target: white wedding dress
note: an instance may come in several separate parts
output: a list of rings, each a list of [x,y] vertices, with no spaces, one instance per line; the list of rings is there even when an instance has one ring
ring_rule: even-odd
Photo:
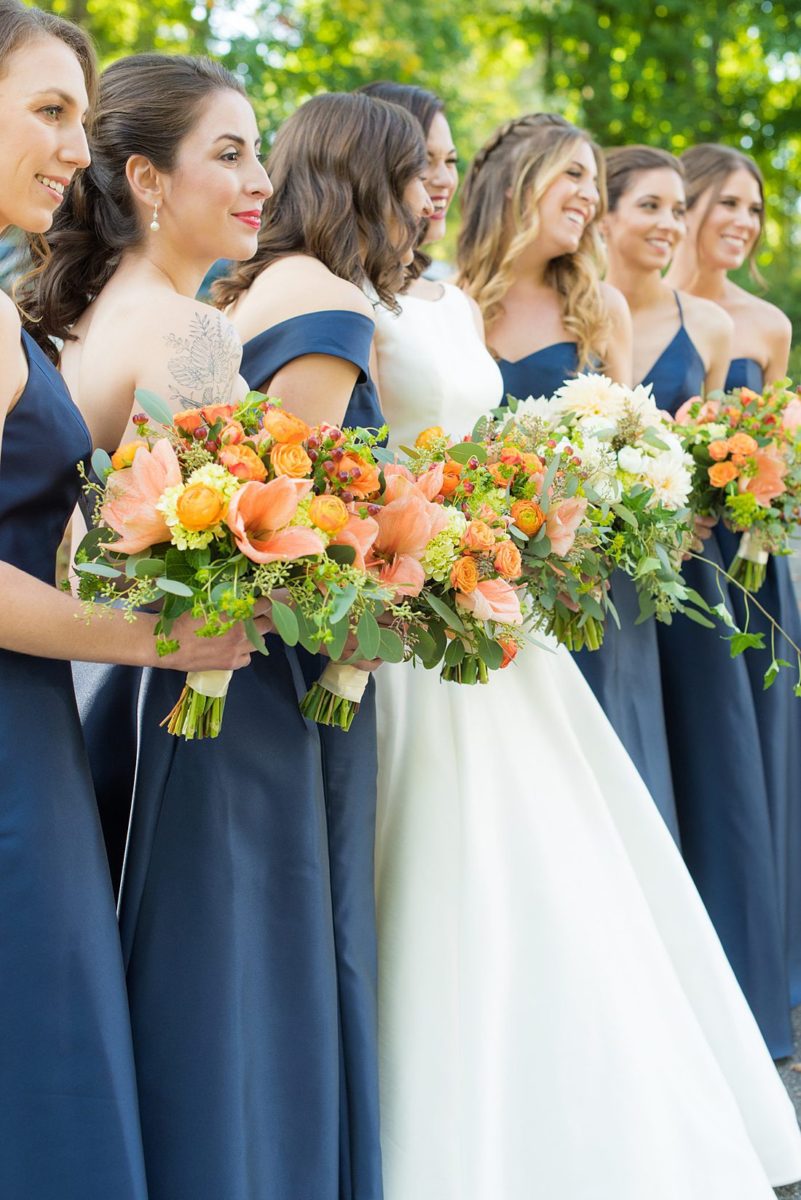
[[[793,1110],[677,849],[635,769],[569,654],[526,647],[511,666],[476,688],[440,682],[437,671],[383,665],[376,676],[379,712],[379,791],[377,869],[382,1136],[386,1200],[769,1200],[774,1186],[801,1178],[801,1139]],[[403,296],[401,317],[378,309],[376,342],[382,405],[395,445],[412,443],[419,430],[437,423],[457,437],[501,397],[500,373],[478,339],[466,299],[448,285],[439,301]]]

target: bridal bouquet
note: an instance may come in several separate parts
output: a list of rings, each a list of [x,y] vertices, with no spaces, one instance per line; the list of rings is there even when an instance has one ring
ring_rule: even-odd
[[[689,400],[677,413],[677,428],[693,461],[693,504],[700,513],[722,518],[741,536],[738,552],[729,568],[731,576],[752,592],[758,591],[764,581],[770,554],[788,554],[790,534],[801,522],[801,398],[783,382],[768,386],[761,396],[746,388],[723,395]]]
[[[79,592],[91,612],[97,601],[112,599],[122,604],[132,619],[141,605],[162,603],[156,629],[158,654],[167,655],[179,648],[171,633],[176,618],[187,611],[204,622],[198,635],[214,638],[242,620],[257,651],[268,653],[251,617],[258,598],[269,597],[274,630],[289,645],[300,644],[314,653],[323,647],[333,661],[341,659],[347,646],[350,658],[402,658],[404,644],[391,625],[409,616],[375,572],[365,569],[363,553],[374,526],[372,501],[382,490],[382,478],[373,451],[384,431],[344,430],[324,425],[313,428],[262,394],[251,392],[239,405],[215,404],[174,414],[152,393],[137,391],[137,401],[145,411],[134,418],[139,436],[110,457],[100,450],[92,458],[99,484],[87,480],[86,489],[95,496],[97,524],[83,539],[76,556]],[[165,720],[171,733],[188,738],[218,736],[231,671],[190,672],[178,703]],[[321,721],[334,719],[347,729],[366,683],[347,662],[332,661],[323,688],[314,687],[302,706]]]

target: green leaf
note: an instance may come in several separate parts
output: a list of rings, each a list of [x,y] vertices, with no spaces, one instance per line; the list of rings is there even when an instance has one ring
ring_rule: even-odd
[[[454,638],[449,644],[444,656],[444,664],[447,666],[457,666],[463,661],[466,652],[464,644],[460,638]]]
[[[437,652],[437,642],[434,636],[427,630],[420,627],[415,627],[413,636],[414,652],[416,657],[425,662],[431,659]],[[441,656],[441,652],[437,659]]]
[[[646,574],[652,573],[661,569],[661,565],[659,559],[651,555],[640,560],[637,564],[635,574],[635,578],[640,578]]]
[[[449,447],[447,451],[449,457],[459,464],[466,465],[471,458],[475,457],[481,465],[486,463],[487,457],[486,449],[481,444],[472,442],[462,442]]]
[[[380,633],[381,633],[378,657],[387,662],[394,663],[402,662],[404,658],[404,646],[402,640],[392,629],[381,628]]]
[[[685,587],[686,594],[686,598],[698,607],[707,612],[711,611],[709,604],[701,594],[693,588]]]
[[[490,670],[498,670],[503,662],[504,654],[503,649],[498,642],[480,633],[477,639],[477,644],[479,655]]]
[[[715,623],[711,621],[701,613],[693,608],[686,608],[683,613],[688,619],[705,628],[715,629]]]
[[[107,549],[113,551],[113,544],[110,539],[116,535],[108,528],[100,526],[89,530],[81,540],[76,550],[76,555],[80,554],[92,558],[100,557]]]
[[[299,640],[299,624],[295,613],[288,605],[273,599],[271,608],[273,624],[282,641],[289,646],[295,646]]]
[[[721,620],[723,624],[732,629],[738,632],[738,627],[732,615],[723,601],[713,606],[709,610]]]
[[[435,613],[442,618],[449,627],[460,633],[466,633],[464,624],[454,610],[431,591],[423,593],[427,602]]]
[[[330,658],[335,661],[339,660],[341,656],[350,631],[349,622],[346,615],[332,626],[333,637],[326,647],[327,652]]]
[[[147,578],[160,575],[164,572],[165,566],[164,560],[158,559],[146,559],[138,559],[135,565],[135,574],[137,578]]]
[[[642,440],[653,447],[662,451],[668,451],[669,447],[659,436],[654,429],[649,427],[642,435]]]
[[[395,453],[385,447],[379,446],[374,446],[371,451],[374,458],[378,462],[386,464],[390,464],[395,462]]]
[[[167,577],[163,575],[156,578],[155,582],[162,591],[179,597],[192,598],[194,595],[193,589],[184,583]]]
[[[246,618],[243,623],[249,640],[256,650],[264,656],[269,656],[269,652],[266,647],[264,637],[259,632],[252,618]]]
[[[417,653],[426,669],[430,669],[438,664],[442,659],[449,643],[445,633],[445,625],[433,620],[429,622],[427,630],[421,630],[419,637],[419,649]],[[427,651],[425,638],[429,638],[433,644],[433,650]]]
[[[135,400],[138,405],[152,420],[161,425],[171,426],[173,421],[173,412],[159,395],[147,389],[137,388],[135,392]]]
[[[638,528],[638,523],[636,518],[629,510],[626,506],[618,503],[611,503],[611,509],[623,522],[636,529]]]
[[[91,459],[91,463],[92,469],[99,480],[104,481],[107,474],[114,470],[111,459],[107,452],[101,448],[96,448],[92,454]]]
[[[731,635],[728,639],[730,646],[730,655],[733,659],[738,656],[748,649],[764,649],[764,635],[760,633],[755,634],[742,632],[738,632]]]
[[[340,589],[332,587],[329,589],[335,598],[330,611],[329,620],[332,626],[336,625],[346,616],[357,597],[357,587],[352,584],[347,584],[344,588]]]
[[[305,650],[311,654],[315,654],[319,652],[320,642],[314,627],[302,611],[298,609],[295,614],[298,626],[299,634],[299,641]]]
[[[76,570],[84,574],[99,576],[109,578],[116,578],[121,575],[121,571],[116,568],[104,563],[96,562],[94,563],[76,563]]]
[[[352,565],[356,557],[356,550],[354,546],[344,545],[329,545],[326,550],[327,556],[336,562],[341,565]]]
[[[378,622],[373,614],[369,609],[365,609],[359,620],[356,631],[363,658],[372,659],[377,657],[379,652],[381,631]]]
[[[763,678],[763,690],[768,690],[772,685],[774,683],[780,672],[780,664],[775,660],[773,660],[768,668],[765,672]]]

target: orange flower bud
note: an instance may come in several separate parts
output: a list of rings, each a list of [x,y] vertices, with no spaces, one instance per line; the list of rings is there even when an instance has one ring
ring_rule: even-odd
[[[456,490],[459,484],[463,470],[462,465],[453,460],[447,460],[444,464],[444,468],[443,481],[441,489],[441,494],[446,497],[451,496]]]
[[[314,524],[325,533],[332,535],[336,534],[348,523],[349,515],[347,507],[340,498],[332,495],[319,495],[312,499],[309,510],[309,517]]]
[[[498,643],[503,650],[504,654],[503,659],[500,665],[500,669],[506,668],[514,659],[518,652],[518,647],[516,643],[510,639],[498,639]]]
[[[198,428],[205,423],[205,421],[199,409],[190,409],[176,413],[173,418],[173,422],[176,427],[187,434],[192,434]]]
[[[302,446],[296,443],[279,443],[274,446],[270,453],[270,461],[276,475],[285,475],[291,478],[307,478],[312,471],[312,461]]]
[[[200,531],[211,528],[223,518],[227,509],[227,501],[218,491],[204,483],[196,483],[188,486],[179,497],[176,506],[176,513],[179,521],[187,530]]]
[[[729,461],[714,464],[712,467],[708,468],[708,474],[710,482],[714,487],[724,487],[730,482],[738,477],[739,473],[738,469]]]
[[[417,437],[415,441],[415,447],[423,449],[428,449],[437,441],[446,437],[444,429],[439,426],[432,426],[422,431]]]
[[[495,532],[486,522],[479,520],[474,520],[469,522],[462,536],[462,544],[470,550],[486,553],[494,549],[496,542]]]
[[[717,462],[725,460],[729,454],[729,442],[725,439],[718,439],[710,442],[708,447],[709,453],[712,459]]]
[[[515,524],[525,535],[530,537],[538,532],[545,520],[545,515],[539,505],[533,500],[523,500],[514,501],[511,507],[511,513]]]
[[[311,434],[311,428],[301,419],[291,413],[279,408],[271,407],[265,411],[262,421],[263,428],[274,438],[277,443],[288,444],[299,444],[306,440]]]
[[[465,594],[469,594],[475,590],[479,581],[478,567],[474,559],[470,556],[463,556],[456,561],[451,570],[450,581],[453,588]]]
[[[733,453],[747,455],[755,454],[759,447],[757,441],[748,434],[741,432],[737,432],[728,439],[729,450]]]
[[[117,449],[111,457],[111,462],[114,469],[117,470],[123,469],[131,466],[136,455],[139,450],[147,447],[147,443],[140,439],[138,439],[124,444]]]
[[[218,455],[218,462],[232,474],[243,481],[251,481],[264,482],[267,477],[267,470],[260,457],[249,446],[237,444],[230,444],[222,447]]]
[[[522,571],[522,562],[519,549],[510,539],[500,543],[497,547],[494,562],[495,569],[504,577],[511,580],[519,578]]]

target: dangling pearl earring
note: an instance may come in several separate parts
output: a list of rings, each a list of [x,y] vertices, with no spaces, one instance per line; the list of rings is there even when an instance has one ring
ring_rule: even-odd
[[[150,230],[154,232],[159,231],[160,227],[158,219],[158,203],[154,204],[153,216],[152,220],[150,224]]]

